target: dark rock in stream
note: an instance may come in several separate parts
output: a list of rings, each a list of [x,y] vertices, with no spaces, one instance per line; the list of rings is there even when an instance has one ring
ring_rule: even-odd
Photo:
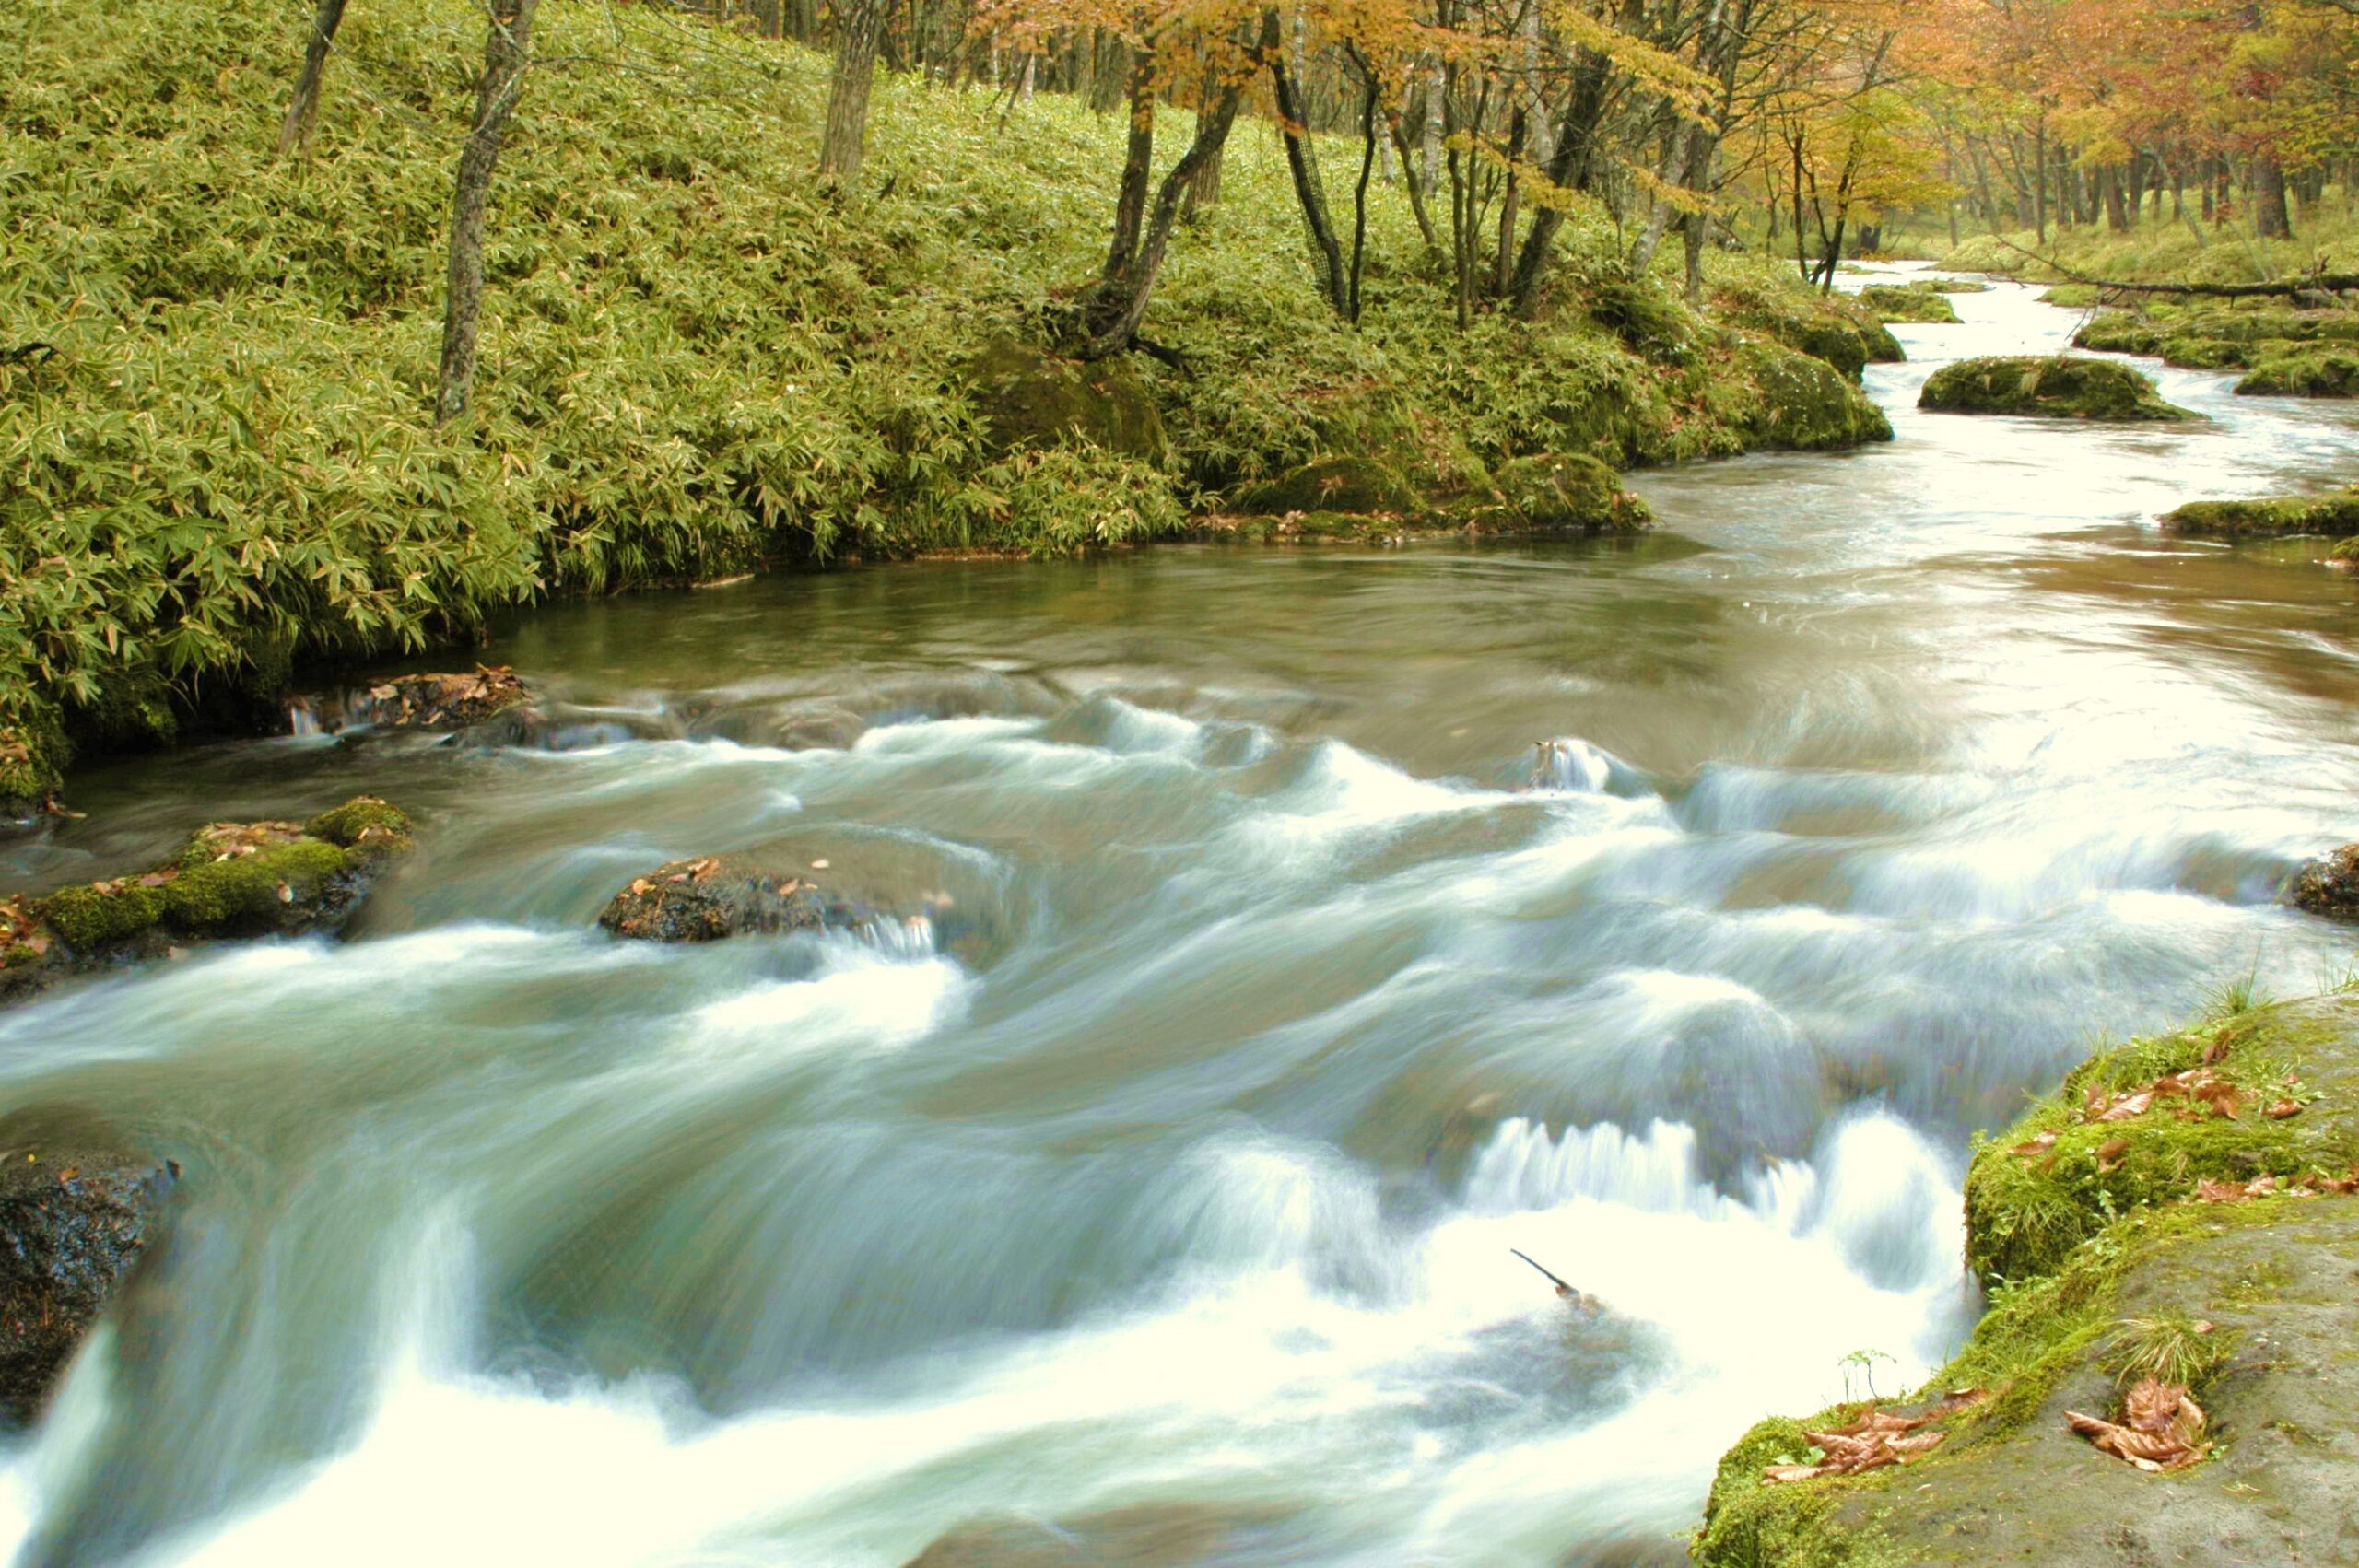
[[[159,1232],[162,1208],[180,1175],[178,1164],[142,1153],[97,1118],[73,1111],[18,1112],[0,1121],[0,1422],[21,1426],[34,1420],[71,1357]]]
[[[433,731],[454,731],[479,725],[529,704],[534,696],[529,685],[509,667],[480,666],[469,673],[430,673],[402,676],[371,685],[347,697],[345,707],[349,720],[382,728]]]
[[[0,897],[0,1002],[15,1000],[69,977],[130,962],[173,957],[194,942],[341,930],[390,861],[411,848],[411,822],[405,813],[379,799],[362,796],[303,823],[285,821],[209,825],[197,830],[173,857],[142,872],[64,888],[41,897]]]
[[[1920,395],[1919,407],[1935,412],[2103,421],[2189,422],[2203,416],[2162,400],[2152,379],[2130,368],[2109,360],[2060,357],[1999,357],[1970,359],[1942,367],[1929,378]]]
[[[2306,862],[2294,875],[2291,886],[2291,899],[2298,907],[2312,913],[2346,921],[2359,921],[2359,845],[2353,843]]]
[[[633,881],[611,900],[598,919],[601,927],[623,938],[675,942],[701,942],[741,935],[833,929],[857,930],[872,922],[872,911],[825,890],[807,875],[782,875],[737,857],[703,857],[670,862]]]

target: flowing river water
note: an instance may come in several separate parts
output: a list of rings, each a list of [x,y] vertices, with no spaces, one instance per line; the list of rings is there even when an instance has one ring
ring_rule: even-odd
[[[1916,360],[1870,372],[1899,439],[1849,455],[1762,457],[1638,476],[1661,526],[1641,541],[1381,551],[1173,547],[1066,563],[886,568],[540,610],[487,651],[544,681],[576,716],[558,750],[474,750],[317,736],[205,748],[79,779],[87,819],[0,848],[8,882],[46,884],[144,864],[201,819],[304,813],[366,789],[412,807],[424,842],[348,941],[209,952],[0,1015],[0,1096],[93,1107],[183,1162],[176,1235],[0,1473],[0,1528],[19,1564],[844,1564],[948,1563],[1650,1563],[1680,1561],[1717,1454],[1758,1416],[1922,1377],[1978,1309],[1960,1269],[1959,1184],[1969,1145],[2107,1033],[2168,1024],[2238,977],[2301,992],[2350,962],[2348,937],[2271,902],[2298,858],[2359,835],[2359,590],[2291,550],[2238,553],[2163,540],[2151,519],[2177,501],[2359,479],[2351,411],[2230,397],[2227,377],[2148,369],[2215,423],[2193,429],[2047,426],[1918,414],[1915,392],[1940,358],[2060,346],[2076,318],[2011,285],[1956,299],[1966,325],[1897,329]],[[607,940],[593,920],[616,887],[670,857],[757,848],[933,919],[872,932],[670,948]],[[1569,1313],[1512,1246],[1603,1298],[1604,1312]]]

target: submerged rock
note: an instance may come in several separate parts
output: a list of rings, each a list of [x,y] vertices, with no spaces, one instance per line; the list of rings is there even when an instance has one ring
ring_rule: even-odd
[[[168,956],[183,943],[341,929],[387,863],[411,848],[411,822],[403,812],[382,801],[364,795],[303,823],[282,821],[209,825],[198,830],[176,855],[144,872],[61,889],[43,896],[0,899],[0,1000],[19,996],[76,973],[123,962]]]
[[[161,1209],[179,1176],[178,1165],[138,1153],[105,1124],[78,1112],[19,1112],[0,1120],[0,1422],[19,1426],[34,1419],[72,1355],[158,1233]]]
[[[2202,416],[2161,400],[2151,379],[2128,367],[2108,361],[2070,357],[1997,357],[1965,360],[1941,369],[1928,379],[1919,406],[1935,412],[2113,421],[2174,421],[2197,419]]]
[[[2292,901],[2306,911],[2339,919],[2359,921],[2359,844],[2351,844],[2314,859],[2298,869],[2290,888]]]
[[[1862,304],[1884,322],[1932,324],[1958,324],[1959,318],[1945,291],[1929,285],[1869,285],[1858,294]]]
[[[854,930],[870,922],[871,911],[822,889],[808,874],[782,875],[739,857],[703,857],[670,862],[635,880],[616,895],[599,917],[599,926],[620,937],[669,942],[701,942],[743,935],[829,929]]]

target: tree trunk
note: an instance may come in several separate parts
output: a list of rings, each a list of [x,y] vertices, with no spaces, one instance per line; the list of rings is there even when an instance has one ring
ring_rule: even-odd
[[[2112,166],[2107,166],[2099,171],[2097,178],[2108,228],[2115,233],[2127,233],[2130,227],[2125,198],[2124,181],[2120,171]]]
[[[2293,234],[2287,203],[2286,183],[2282,165],[2274,156],[2256,156],[2252,163],[2253,218],[2255,234],[2261,239],[2291,239]]]
[[[1579,53],[1572,88],[1553,154],[1544,171],[1551,185],[1585,191],[1590,187],[1593,172],[1592,150],[1611,79],[1611,61],[1595,51],[1584,50]],[[1565,218],[1560,207],[1553,202],[1536,213],[1521,248],[1508,290],[1514,314],[1528,320],[1538,308],[1542,283],[1555,237]]]
[[[493,0],[475,121],[460,159],[456,181],[446,293],[446,315],[439,374],[436,415],[438,424],[464,415],[470,407],[475,379],[483,279],[483,234],[490,183],[511,116],[521,94],[529,60],[530,32],[538,0]]]
[[[1144,218],[1153,163],[1154,93],[1153,55],[1143,49],[1134,57],[1129,93],[1130,114],[1125,159],[1118,194],[1113,232],[1102,276],[1110,280],[1119,277],[1137,251]]]
[[[298,151],[308,153],[313,131],[325,63],[346,6],[346,0],[319,0],[292,96],[282,124],[277,151],[282,159]]]
[[[1340,314],[1348,309],[1348,289],[1341,250],[1327,206],[1300,80],[1289,65],[1286,51],[1281,46],[1279,13],[1273,9],[1264,13],[1262,51],[1273,77],[1278,116],[1293,182],[1308,232],[1320,293]]]
[[[884,0],[846,0],[839,11],[841,32],[831,77],[819,167],[822,178],[849,182],[859,171],[863,158],[865,124],[884,16]]]
[[[1225,90],[1218,101],[1200,115],[1195,137],[1189,150],[1164,178],[1135,249],[1118,275],[1108,276],[1094,292],[1085,318],[1085,339],[1080,349],[1082,358],[1104,358],[1131,347],[1146,310],[1184,192],[1205,160],[1220,152],[1228,135],[1241,100],[1241,88],[1233,85]]]

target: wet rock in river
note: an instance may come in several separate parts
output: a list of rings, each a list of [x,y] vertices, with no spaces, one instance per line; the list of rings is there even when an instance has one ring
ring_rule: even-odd
[[[1927,324],[1956,324],[1960,321],[1954,305],[1945,296],[1948,290],[1939,289],[1930,284],[1905,285],[1870,285],[1860,290],[1860,300],[1883,322]]]
[[[2306,862],[2296,873],[2290,887],[2293,903],[2306,911],[2339,919],[2359,921],[2359,844],[2347,845]]]
[[[63,1112],[18,1113],[0,1121],[0,1422],[21,1426],[35,1418],[67,1363],[159,1232],[162,1207],[180,1174],[176,1164],[144,1154],[95,1117]]]
[[[2315,497],[2269,497],[2187,503],[2160,518],[2161,526],[2169,532],[2232,539],[2318,535],[2337,538],[2359,535],[2359,489]]]
[[[1508,461],[1495,470],[1494,484],[1503,501],[1517,519],[1537,532],[1635,532],[1650,525],[1651,514],[1644,500],[1624,488],[1614,472],[1596,457],[1577,453],[1550,453]]]
[[[710,942],[740,935],[829,929],[856,929],[869,923],[871,912],[822,888],[809,874],[780,874],[742,858],[709,856],[670,862],[633,881],[613,897],[599,918],[601,927],[624,938],[676,942]]]
[[[2109,361],[2066,357],[1996,357],[1967,360],[1943,367],[1928,379],[1919,406],[1936,412],[2114,421],[2192,421],[2202,416],[2163,401],[2151,379],[2128,367]]]
[[[303,823],[285,821],[209,825],[198,830],[173,857],[142,872],[61,889],[43,896],[0,898],[0,1000],[18,996],[79,972],[123,962],[170,956],[184,943],[341,929],[386,864],[411,848],[411,822],[405,813],[379,799],[362,796]]]
[[[49,715],[25,715],[12,721],[0,721],[0,819],[26,820],[52,808],[62,782],[59,765],[66,746],[63,731]]]
[[[435,731],[458,731],[480,724],[530,703],[533,695],[527,684],[509,667],[478,666],[473,673],[413,674],[379,683],[353,695],[346,704],[351,720],[381,727]]]

